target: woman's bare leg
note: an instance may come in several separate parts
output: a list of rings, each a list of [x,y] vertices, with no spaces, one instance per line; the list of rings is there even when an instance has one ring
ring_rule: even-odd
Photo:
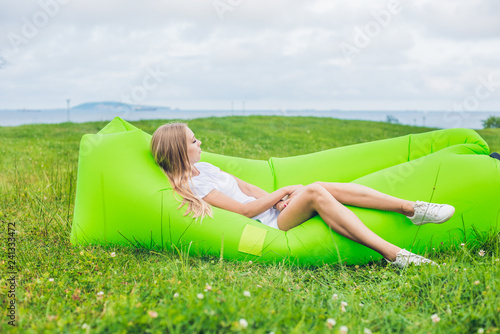
[[[387,259],[392,261],[396,259],[396,254],[402,249],[386,241],[367,228],[355,214],[343,205],[328,191],[321,184],[314,183],[304,187],[302,191],[292,198],[288,205],[280,214],[277,222],[280,229],[286,231],[302,223],[313,216],[318,213],[321,217],[333,230],[346,237],[370,248],[378,252]]]
[[[333,197],[343,204],[366,208],[370,208],[401,213],[407,216],[411,216],[415,213],[412,205],[416,202],[405,200],[382,193],[366,186],[353,183],[341,183],[315,182],[325,188]]]

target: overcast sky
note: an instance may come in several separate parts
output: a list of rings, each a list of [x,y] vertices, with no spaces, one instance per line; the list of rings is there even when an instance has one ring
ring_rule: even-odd
[[[244,100],[246,109],[300,109],[304,108],[358,110],[446,110],[455,109],[500,111],[500,0],[383,1],[333,0],[308,1],[290,0],[145,0],[52,0],[30,1],[0,0],[0,108],[65,108],[68,97],[73,105],[93,101],[118,101],[149,105],[159,105],[189,109],[230,109],[232,100],[236,109],[241,107]]]

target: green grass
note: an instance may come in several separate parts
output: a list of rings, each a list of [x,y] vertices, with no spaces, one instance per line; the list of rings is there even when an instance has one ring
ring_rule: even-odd
[[[157,253],[129,248],[73,247],[69,244],[76,180],[79,139],[85,133],[94,133],[108,122],[82,124],[32,125],[0,128],[0,218],[2,222],[2,249],[0,285],[2,314],[0,332],[27,333],[214,333],[219,332],[282,333],[338,333],[341,326],[347,326],[350,333],[363,333],[365,327],[375,333],[477,333],[481,327],[487,333],[499,332],[500,244],[498,235],[484,234],[460,247],[437,249],[428,256],[442,264],[440,268],[431,267],[411,268],[401,271],[388,266],[382,261],[363,266],[326,265],[318,268],[298,268],[286,262],[270,265],[232,262],[209,257],[197,258],[182,252]],[[229,117],[191,120],[188,124],[203,142],[202,148],[207,151],[256,159],[303,154],[329,148],[430,130],[426,128],[371,122],[299,117]],[[8,326],[7,309],[9,285],[7,281],[7,224],[16,222],[15,236],[17,269],[16,308],[19,328]],[[500,128],[479,131],[489,144],[492,151],[500,151]],[[150,133],[166,121],[153,120],[132,123]],[[331,330],[327,325],[329,317],[337,321]],[[432,314],[437,314],[441,321],[433,323]],[[249,322],[246,329],[240,323],[240,318]],[[347,302],[344,313],[340,302]]]

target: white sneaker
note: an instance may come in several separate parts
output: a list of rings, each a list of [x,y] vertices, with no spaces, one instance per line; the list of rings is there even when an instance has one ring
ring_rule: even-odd
[[[416,254],[410,252],[405,249],[401,249],[396,255],[396,260],[392,262],[393,261],[387,261],[394,265],[402,269],[406,268],[409,264],[413,264],[419,266],[417,265],[426,264],[437,265],[436,263],[426,258]]]
[[[417,202],[413,205],[414,211],[414,215],[411,217],[407,217],[416,225],[421,225],[429,223],[439,224],[443,223],[452,217],[456,209],[453,206],[445,204],[437,204],[424,202],[420,201],[415,201]]]

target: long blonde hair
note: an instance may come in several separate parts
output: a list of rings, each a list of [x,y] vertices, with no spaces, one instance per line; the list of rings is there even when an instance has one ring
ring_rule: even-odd
[[[212,209],[208,203],[204,201],[194,193],[189,184],[192,177],[192,168],[188,158],[186,134],[187,126],[185,123],[169,123],[161,126],[154,132],[151,142],[151,151],[157,164],[161,167],[168,177],[173,187],[174,191],[182,197],[182,202],[178,208],[179,209],[187,203],[188,207],[185,216],[192,213],[194,219],[199,217],[202,219],[207,215],[212,217]]]

